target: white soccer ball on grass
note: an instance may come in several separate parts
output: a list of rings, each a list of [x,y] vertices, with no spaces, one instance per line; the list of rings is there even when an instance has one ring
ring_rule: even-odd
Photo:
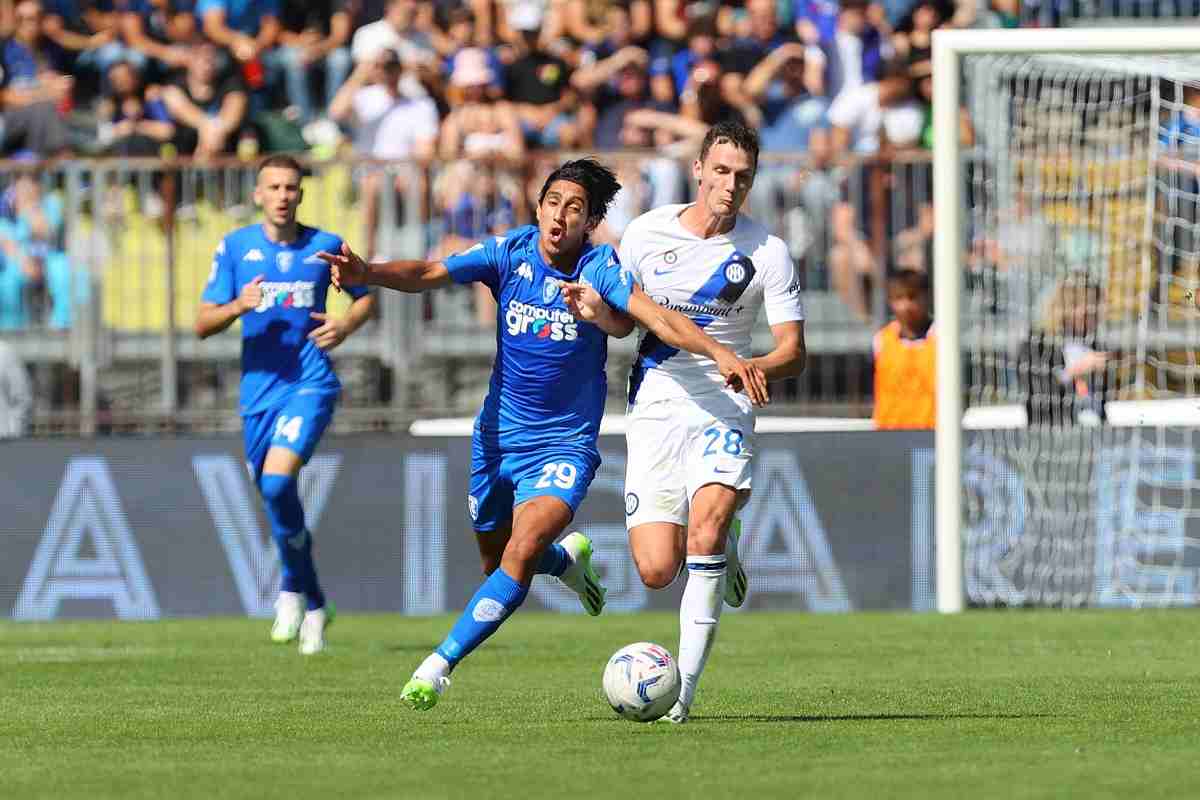
[[[603,689],[609,704],[617,714],[632,721],[645,722],[653,721],[665,715],[678,699],[681,681],[677,664],[669,652],[662,646],[647,642],[639,642],[622,647],[608,660],[603,677]]]

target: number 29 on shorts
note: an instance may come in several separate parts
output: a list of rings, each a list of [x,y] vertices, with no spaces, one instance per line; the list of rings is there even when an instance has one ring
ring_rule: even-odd
[[[541,489],[548,488],[552,486],[563,489],[569,489],[574,486],[577,478],[577,467],[569,462],[550,462],[543,465],[541,476],[534,488]]]

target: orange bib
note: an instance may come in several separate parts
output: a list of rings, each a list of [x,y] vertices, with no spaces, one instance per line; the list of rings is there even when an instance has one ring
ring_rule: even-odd
[[[936,363],[934,325],[922,340],[901,339],[899,322],[893,321],[878,332],[874,339],[874,410],[873,419],[878,429],[931,429],[935,427]]]

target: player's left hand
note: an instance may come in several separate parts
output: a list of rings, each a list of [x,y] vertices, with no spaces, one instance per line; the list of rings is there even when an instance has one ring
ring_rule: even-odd
[[[755,406],[766,406],[770,400],[765,374],[759,367],[748,360],[743,360],[730,351],[716,357],[716,364],[721,374],[726,380],[726,385],[736,391],[745,393]]]
[[[607,312],[607,304],[602,297],[593,287],[573,282],[564,282],[560,284],[562,297],[568,310],[575,318],[585,322],[594,323]]]
[[[313,312],[309,316],[323,323],[309,333],[307,338],[313,341],[321,351],[329,351],[337,347],[348,337],[348,331],[344,321],[339,318],[335,318],[323,313]]]

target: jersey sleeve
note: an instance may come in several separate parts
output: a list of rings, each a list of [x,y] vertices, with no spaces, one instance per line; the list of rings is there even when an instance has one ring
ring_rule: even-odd
[[[769,254],[764,277],[764,306],[768,324],[772,325],[795,321],[804,321],[804,314],[799,276],[794,263],[786,247],[781,240],[772,237],[769,246]]]
[[[593,286],[608,304],[620,311],[627,312],[634,284],[634,279],[630,272],[622,266],[615,252],[611,248],[606,247],[607,254],[602,256],[601,266],[594,274]]]
[[[475,282],[485,283],[496,294],[499,290],[501,274],[506,267],[507,255],[502,246],[506,242],[505,237],[491,237],[477,243],[467,250],[449,257],[444,261],[451,278],[456,283],[465,284]]]
[[[638,231],[640,226],[631,225],[626,230],[621,239],[619,246],[618,257],[621,267],[629,273],[633,280],[642,286],[643,282],[638,254],[640,244]]]
[[[352,299],[356,300],[370,293],[370,289],[365,286],[358,286],[354,287],[344,287],[343,289]],[[334,235],[333,240],[327,252],[334,253],[340,253],[343,241],[339,236]]]
[[[222,239],[218,245],[213,258],[211,269],[202,297],[202,301],[222,305],[233,301],[237,295],[236,279],[233,260],[228,252],[227,239]]]

